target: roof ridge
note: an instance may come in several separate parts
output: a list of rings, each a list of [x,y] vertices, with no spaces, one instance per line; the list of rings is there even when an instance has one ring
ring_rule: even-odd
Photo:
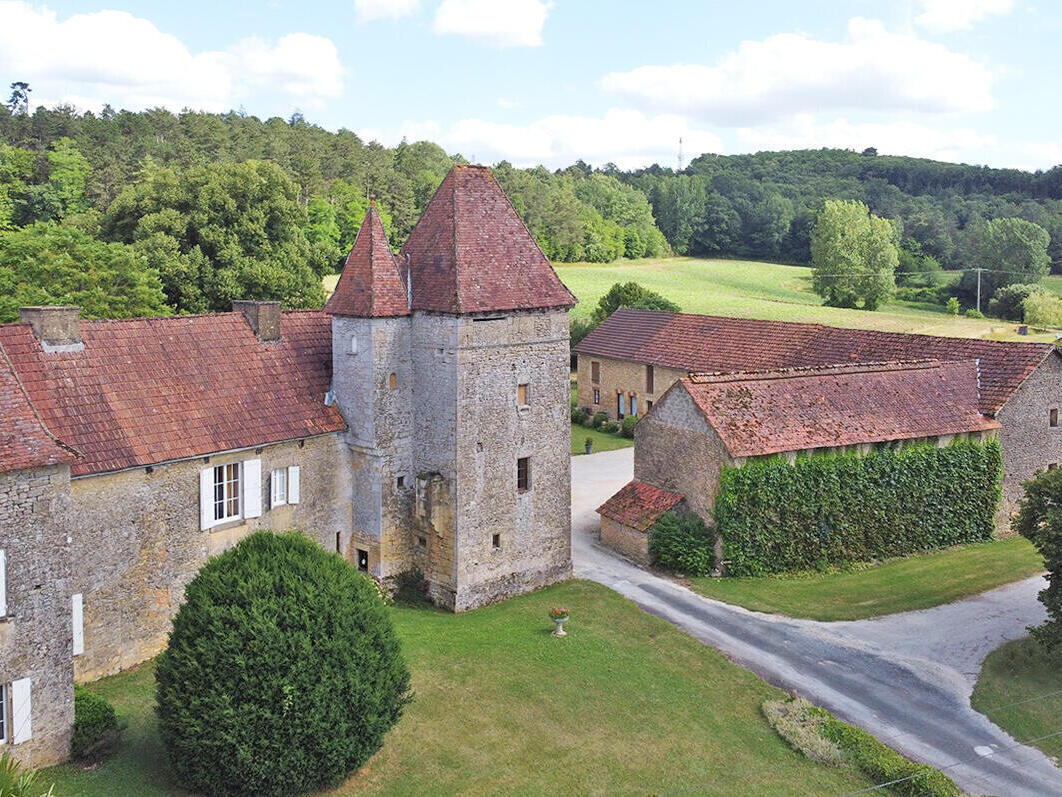
[[[815,375],[859,373],[870,373],[919,370],[943,367],[957,363],[975,362],[977,358],[956,360],[943,360],[936,358],[920,358],[911,360],[890,360],[835,364],[816,366],[798,366],[786,368],[691,373],[686,380],[694,384],[722,383],[736,381],[761,381]]]

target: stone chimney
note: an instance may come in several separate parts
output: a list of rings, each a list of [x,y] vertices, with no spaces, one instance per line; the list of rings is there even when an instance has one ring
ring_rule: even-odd
[[[281,303],[277,301],[260,301],[240,300],[233,302],[233,310],[244,314],[259,340],[263,342],[276,342],[280,340],[281,334]]]
[[[79,351],[84,348],[80,327],[80,311],[78,306],[36,306],[20,308],[20,321],[31,325],[34,334],[46,351]]]

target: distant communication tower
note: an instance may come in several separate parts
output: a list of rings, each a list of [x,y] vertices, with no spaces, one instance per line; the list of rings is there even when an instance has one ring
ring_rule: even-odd
[[[682,147],[683,141],[682,137],[679,137],[678,144],[678,170],[680,173],[683,169],[683,160]]]

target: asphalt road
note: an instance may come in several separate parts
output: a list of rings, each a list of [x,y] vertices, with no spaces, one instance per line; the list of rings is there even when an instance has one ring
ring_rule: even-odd
[[[641,569],[597,543],[599,524],[595,508],[633,476],[632,448],[572,458],[573,559],[575,575],[602,583],[779,686],[793,690],[849,722],[861,726],[892,747],[942,770],[970,794],[1015,795],[1062,795],[1062,772],[1044,753],[1018,742],[969,706],[969,698],[985,655],[1004,642],[1024,635],[1028,625],[1043,621],[1045,614],[1035,595],[1045,582],[1036,577],[945,606],[862,621],[825,623],[757,613],[702,597],[679,584]],[[1060,710],[1058,741],[1062,750],[1062,714]]]

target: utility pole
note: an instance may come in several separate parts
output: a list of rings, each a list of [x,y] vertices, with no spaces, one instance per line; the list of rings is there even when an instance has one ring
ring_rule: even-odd
[[[982,268],[977,268],[977,305],[976,309],[980,314],[981,300],[981,278]]]

